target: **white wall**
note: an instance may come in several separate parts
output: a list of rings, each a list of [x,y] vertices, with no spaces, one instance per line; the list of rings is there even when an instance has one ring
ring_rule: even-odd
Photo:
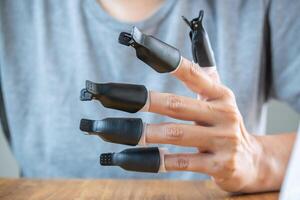
[[[300,117],[299,114],[297,114],[287,106],[284,104],[275,101],[271,101],[268,113],[268,122],[267,129],[268,133],[272,133],[285,132],[295,131],[297,128]],[[17,164],[14,158],[13,157],[11,152],[2,132],[0,132],[0,177],[17,177],[18,175],[18,169]]]
[[[267,132],[269,133],[288,132],[295,131],[297,130],[300,118],[300,115],[294,111],[289,107],[285,104],[281,103],[277,101],[271,101],[270,106],[268,111]]]
[[[18,177],[19,172],[18,169],[17,163],[12,154],[9,148],[9,146],[3,133],[2,132],[2,128],[0,125],[0,177]]]

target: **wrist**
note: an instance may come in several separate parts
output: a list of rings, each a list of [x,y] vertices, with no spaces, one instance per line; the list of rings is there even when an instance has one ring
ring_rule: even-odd
[[[257,159],[257,174],[256,179],[254,183],[255,190],[258,191],[264,191],[275,190],[272,188],[273,183],[271,182],[273,182],[271,178],[272,174],[276,176],[276,173],[273,172],[276,171],[276,166],[274,158],[272,154],[273,153],[270,153],[269,149],[265,144],[264,137],[262,136],[254,136],[256,139],[260,148]]]
[[[283,177],[284,173],[282,172],[285,165],[283,167],[283,160],[279,159],[274,148],[277,147],[268,139],[273,136],[263,136],[251,135],[255,144],[256,142],[253,158],[254,167],[256,168],[255,173],[252,180],[245,189],[246,192],[261,192],[279,190]]]
[[[261,141],[261,140],[260,136],[249,134],[249,140],[251,144],[251,157],[253,165],[252,168],[252,172],[254,172],[248,176],[250,176],[250,180],[249,181],[241,191],[242,192],[249,193],[261,191],[263,185],[266,185],[268,180],[267,178],[268,176],[268,172],[265,157],[265,149],[264,145]]]

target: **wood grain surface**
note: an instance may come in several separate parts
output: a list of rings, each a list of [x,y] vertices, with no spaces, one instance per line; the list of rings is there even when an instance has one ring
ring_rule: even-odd
[[[46,200],[58,200],[62,199],[67,200],[87,199],[128,200],[146,199],[153,200],[177,200],[181,199],[202,200],[217,200],[221,199],[232,200],[273,200],[278,199],[278,192],[246,195],[232,195],[220,190],[212,181],[178,181],[156,180],[90,180],[41,180],[19,179],[2,179],[0,181],[0,200],[19,200],[28,199],[35,200],[39,199]]]

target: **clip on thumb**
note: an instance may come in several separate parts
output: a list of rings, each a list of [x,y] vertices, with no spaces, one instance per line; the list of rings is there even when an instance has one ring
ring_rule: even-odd
[[[192,45],[192,50],[193,58],[194,62],[199,64],[200,67],[214,67],[216,66],[215,61],[213,50],[212,50],[209,38],[203,26],[203,23],[204,11],[200,9],[199,16],[195,18],[190,21],[186,18],[183,15],[182,17],[184,21],[190,28],[191,29],[189,34]]]

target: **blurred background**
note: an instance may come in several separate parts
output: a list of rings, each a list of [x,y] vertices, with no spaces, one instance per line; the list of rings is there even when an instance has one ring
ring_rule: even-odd
[[[284,132],[296,131],[300,119],[300,115],[295,112],[286,105],[277,101],[271,101],[268,109],[268,113],[267,132],[270,134],[275,134],[279,132]],[[9,148],[9,146],[2,132],[2,129],[0,129],[0,177],[19,177],[19,171],[17,163],[14,158]]]

